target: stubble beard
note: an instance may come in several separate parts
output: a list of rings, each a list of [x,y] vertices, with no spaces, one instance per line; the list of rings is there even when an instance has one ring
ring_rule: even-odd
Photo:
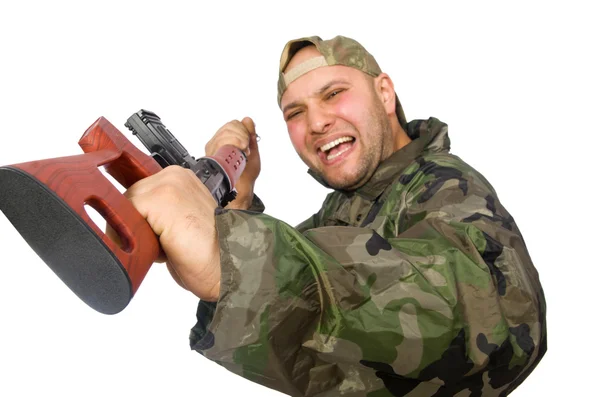
[[[329,186],[337,190],[351,191],[359,188],[369,181],[375,172],[381,162],[391,155],[393,151],[391,139],[392,137],[392,129],[387,117],[384,109],[382,103],[375,103],[375,107],[371,121],[370,131],[364,135],[360,141],[355,141],[355,145],[362,145],[363,150],[354,170],[348,173],[341,178],[332,179],[327,177],[320,171],[315,172],[326,181]]]

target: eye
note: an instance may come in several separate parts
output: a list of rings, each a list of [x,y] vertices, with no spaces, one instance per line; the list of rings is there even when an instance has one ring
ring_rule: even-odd
[[[342,89],[336,89],[332,91],[326,96],[326,99],[330,99],[336,96],[344,90]]]
[[[288,121],[300,114],[301,112],[299,109],[288,114],[286,118],[286,121]]]

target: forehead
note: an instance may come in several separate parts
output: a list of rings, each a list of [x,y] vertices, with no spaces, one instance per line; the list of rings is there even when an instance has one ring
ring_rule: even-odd
[[[300,101],[309,97],[318,95],[322,89],[333,83],[346,84],[354,86],[359,86],[365,84],[368,76],[364,73],[356,69],[341,65],[336,65],[332,66],[325,66],[319,67],[308,72],[299,77],[290,84],[284,93],[281,100],[281,107],[284,108],[288,103]]]

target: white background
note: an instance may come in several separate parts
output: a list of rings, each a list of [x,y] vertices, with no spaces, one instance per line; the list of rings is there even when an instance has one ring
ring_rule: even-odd
[[[546,291],[548,309],[549,351],[536,370],[513,395],[593,395],[597,392],[598,328],[598,235],[597,174],[599,80],[597,13],[585,2],[497,2],[495,6],[460,2],[406,4],[398,1],[280,2],[269,7],[256,1],[207,3],[135,1],[69,2],[57,1],[2,2],[0,6],[0,165],[82,153],[76,142],[91,123],[102,115],[127,134],[123,122],[139,108],[154,110],[194,157],[203,156],[205,143],[220,126],[233,119],[253,116],[259,133],[263,170],[256,187],[270,214],[295,225],[318,209],[326,191],[306,174],[304,166],[292,150],[276,100],[277,69],[280,53],[287,40],[312,34],[327,38],[340,34],[360,40],[392,78],[409,119],[436,117],[449,124],[452,150],[488,177],[521,229]],[[39,259],[0,212],[0,250],[4,259],[0,267],[0,396],[248,395],[269,396],[278,394],[233,375],[188,348],[188,334],[195,321],[196,299],[173,283],[163,265],[154,265],[131,304],[120,314],[105,317],[84,305]]]

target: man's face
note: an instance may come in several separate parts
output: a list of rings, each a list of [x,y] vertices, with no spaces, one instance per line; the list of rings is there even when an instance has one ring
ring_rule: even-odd
[[[374,80],[364,73],[353,68],[342,66],[325,66],[310,71],[291,83],[282,96],[282,104],[283,114],[293,146],[303,161],[314,171],[322,176],[330,186],[337,189],[352,190],[361,186],[370,178],[380,162],[391,155],[394,145],[390,123],[384,107],[374,88]],[[305,47],[296,54],[286,70],[290,69],[308,59],[320,55],[314,47]]]

